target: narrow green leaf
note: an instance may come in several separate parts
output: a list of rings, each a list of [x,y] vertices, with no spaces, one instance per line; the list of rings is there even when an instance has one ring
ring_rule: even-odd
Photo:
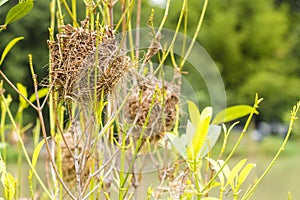
[[[206,159],[210,162],[216,172],[216,173],[220,171],[220,166],[218,162],[212,159],[207,157]],[[225,180],[224,176],[223,171],[219,173],[218,174],[218,175],[220,182],[222,188],[225,184]]]
[[[25,38],[23,37],[19,37],[15,38],[8,43],[8,46],[7,44],[1,56],[0,65],[2,64],[6,56],[12,47],[19,41]]]
[[[229,107],[223,110],[217,114],[212,123],[214,124],[218,124],[225,123],[230,121],[235,120],[244,116],[249,115],[252,111],[253,108],[251,106],[247,105],[239,105],[235,106]],[[255,110],[255,114],[258,114],[258,111]]]
[[[202,198],[202,200],[219,200],[219,198],[213,197],[204,197],[206,198]]]
[[[47,94],[49,90],[48,88],[43,88],[39,90],[38,91],[38,97],[41,98],[45,97]],[[30,102],[35,102],[36,101],[36,97],[35,93],[31,95],[29,99]]]
[[[256,165],[254,163],[250,163],[246,165],[243,169],[239,175],[237,188],[239,188],[246,179],[249,174],[251,171]]]
[[[4,192],[6,199],[10,200],[14,199],[16,191],[16,181],[12,175],[13,174],[7,173],[6,173],[5,177]]]
[[[28,96],[27,89],[23,84],[19,83],[17,83],[17,87],[21,94],[23,95],[27,98]],[[28,104],[23,97],[22,98],[20,94],[19,96],[20,105],[20,108],[24,109],[24,108],[28,107]]]
[[[10,9],[6,17],[5,23],[4,26],[5,26],[23,17],[29,13],[33,7],[33,0],[28,0],[21,2],[16,5]]]
[[[227,184],[225,185],[229,185],[229,183],[232,187],[232,189],[236,189],[234,187],[233,181],[234,183],[234,180],[237,176],[238,174],[245,164],[247,160],[248,159],[244,159],[240,161],[237,165],[232,168],[234,169],[232,169],[227,181]]]
[[[7,2],[9,1],[7,0],[0,0],[0,6],[1,6]]]
[[[197,106],[194,102],[191,101],[187,101],[188,105],[189,115],[191,121],[195,128],[196,126],[197,128],[197,124],[200,120],[200,113]]]
[[[186,134],[182,134],[181,136],[177,136],[172,133],[166,133],[166,135],[171,143],[181,156],[185,158],[186,157],[185,152],[186,154],[187,138]]]
[[[34,168],[37,162],[38,158],[38,157],[40,153],[41,149],[43,146],[45,142],[44,139],[42,139],[35,148],[33,153],[32,160],[32,165]]]
[[[186,130],[186,134],[185,134],[187,138],[187,141],[186,141],[188,145],[192,143],[193,137],[195,133],[195,128],[193,124],[192,124],[190,120],[187,120]]]
[[[228,165],[226,163],[226,166],[224,160],[219,160],[217,161],[219,164],[221,168],[224,164],[223,170],[222,171],[228,181],[229,176],[231,172],[231,171]]]
[[[200,120],[197,125],[193,139],[191,145],[187,147],[187,155],[189,159],[194,160],[198,157],[200,149],[201,149],[206,139],[207,134],[208,132],[209,124],[211,119],[212,113],[212,108],[210,107],[206,107],[203,111],[200,116]]]
[[[221,127],[213,124],[209,126],[208,132],[205,143],[202,147],[200,151],[200,155],[202,159],[204,157],[206,156],[208,152],[210,152],[215,145],[221,133]]]

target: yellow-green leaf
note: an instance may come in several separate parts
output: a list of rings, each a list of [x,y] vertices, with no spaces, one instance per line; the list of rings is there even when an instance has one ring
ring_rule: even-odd
[[[2,64],[6,56],[12,47],[19,41],[25,38],[23,37],[18,37],[16,38],[15,38],[8,43],[5,48],[1,56],[0,65]]]
[[[23,17],[29,13],[33,7],[33,0],[28,0],[21,2],[16,5],[10,9],[6,17],[5,23],[4,26],[5,26]]]
[[[237,188],[239,188],[246,179],[249,174],[251,171],[256,165],[254,163],[250,163],[246,165],[240,173],[239,175]]]
[[[197,124],[197,126],[191,143],[190,146],[187,147],[187,156],[190,160],[194,160],[197,159],[199,152],[203,145],[206,139],[211,118],[212,114],[212,108],[210,107],[206,107],[203,111],[200,116],[200,120]]]
[[[191,101],[187,101],[188,105],[189,115],[191,121],[195,128],[196,126],[197,128],[197,124],[200,120],[200,113],[197,106],[194,102]]]
[[[32,165],[34,168],[37,162],[38,158],[38,157],[40,153],[41,149],[43,146],[45,142],[44,139],[42,139],[35,148],[33,153],[32,160]]]
[[[218,176],[220,181],[221,188],[222,187],[225,185],[225,180],[224,175],[222,171],[220,172],[219,173],[220,169],[220,166],[218,162],[212,159],[207,157],[206,159],[208,160],[213,167],[213,168],[216,172],[217,174],[218,172]]]
[[[9,200],[10,200],[14,199],[16,191],[16,181],[13,176],[9,173],[6,173],[5,178],[5,184],[4,182],[5,186],[4,190],[5,198]]]
[[[204,197],[206,198],[202,198],[202,200],[219,200],[219,198],[213,197]]]
[[[222,166],[223,168],[223,170],[222,171],[227,180],[228,180],[229,176],[231,172],[231,171],[228,165],[226,164],[225,164],[224,160],[219,160],[217,161],[221,168]],[[224,164],[224,168],[223,166]]]
[[[205,157],[212,149],[215,145],[221,133],[221,127],[217,125],[211,124],[209,127],[205,142],[205,143],[202,147],[200,151],[200,154],[201,158]]]
[[[7,2],[9,1],[7,0],[0,0],[0,6],[1,6]]]
[[[20,83],[17,83],[17,87],[20,92],[23,96],[27,98],[28,96],[27,90],[25,86]],[[24,108],[28,107],[28,104],[24,98],[20,95],[19,94],[20,108],[24,109]]]
[[[49,90],[48,88],[41,88],[43,89],[38,90],[38,97],[41,98],[46,96]],[[30,102],[32,102],[36,101],[36,97],[35,93],[31,95],[29,99]]]
[[[226,186],[227,185],[229,185],[229,183],[232,187],[232,189],[235,189],[233,184],[234,180],[237,176],[238,174],[245,164],[247,160],[248,159],[245,159],[241,160],[236,166],[235,165],[231,171],[231,174],[230,172],[227,182]]]
[[[218,124],[225,123],[230,121],[235,120],[244,116],[248,115],[252,112],[253,108],[251,106],[247,105],[239,105],[235,106],[229,107],[223,110],[217,114],[212,123],[214,124]],[[255,110],[254,113],[257,114],[258,114],[258,111]]]

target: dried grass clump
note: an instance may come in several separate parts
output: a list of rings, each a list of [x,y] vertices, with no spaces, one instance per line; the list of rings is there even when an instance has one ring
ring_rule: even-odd
[[[172,83],[166,81],[162,81],[154,77],[147,76],[149,77],[140,77],[137,87],[133,90],[132,95],[129,97],[127,105],[127,113],[126,111],[125,116],[127,123],[135,125],[134,126],[131,134],[134,139],[138,139],[143,133],[143,138],[152,141],[156,141],[160,139],[165,132],[172,130],[175,124],[176,120],[176,114],[177,112],[176,105],[179,105],[179,92],[178,86]],[[142,126],[146,126],[144,131],[142,134]],[[146,124],[148,114],[148,123]]]
[[[92,31],[87,30],[81,27],[79,28],[75,28],[70,25],[65,26],[61,27],[61,33],[57,35],[57,40],[53,42],[48,42],[49,48],[50,50],[51,68],[50,74],[53,78],[55,88],[60,96],[67,97],[73,97],[72,92],[74,84],[74,80],[78,77],[80,71],[81,65],[86,56],[90,54],[94,50],[96,43],[96,33]]]
[[[83,26],[79,28],[75,28],[70,25],[66,25],[61,28],[61,33],[57,35],[57,40],[53,42],[48,42],[49,46],[51,59],[51,70],[50,74],[54,83],[54,87],[58,94],[65,99],[77,99],[85,98],[89,95],[94,94],[95,84],[97,91],[97,95],[100,95],[103,89],[105,94],[109,92],[117,82],[130,66],[130,60],[120,48],[120,45],[110,29],[106,29],[97,36],[96,32],[87,29]],[[96,85],[94,81],[97,77]]]
[[[105,95],[114,88],[121,78],[124,77],[131,65],[131,59],[126,55],[124,50],[120,49],[120,44],[113,38],[106,38],[103,42],[99,44],[98,48],[97,48],[86,57],[82,64],[82,70],[79,77],[76,82],[75,89],[79,98],[88,98],[93,97],[94,90],[98,96],[103,92]]]

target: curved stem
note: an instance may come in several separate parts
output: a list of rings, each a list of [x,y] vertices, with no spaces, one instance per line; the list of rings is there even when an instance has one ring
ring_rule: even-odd
[[[271,168],[274,164],[277,159],[284,149],[288,141],[291,134],[294,122],[297,118],[296,116],[300,106],[300,100],[293,108],[292,112],[291,110],[291,115],[289,127],[287,134],[281,146],[272,160],[266,169],[253,186],[248,193],[241,199],[245,200],[249,199],[251,197],[258,185],[270,170]]]
[[[240,136],[237,141],[230,153],[224,162],[224,163],[211,179],[203,188],[201,192],[202,193],[208,188],[211,186],[211,185],[215,180],[219,174],[223,169],[228,162],[234,154],[245,134],[249,126],[254,114],[259,106],[259,103],[264,99],[258,99],[258,97],[256,93],[255,102],[253,106],[252,110],[248,118]]]
[[[4,105],[8,114],[10,120],[17,134],[18,139],[20,143],[22,150],[25,156],[25,158],[31,169],[41,186],[46,193],[49,198],[51,199],[53,198],[52,196],[45,185],[44,184],[38,174],[36,170],[33,166],[30,159],[27,151],[22,138],[19,130],[17,126],[10,110],[8,106],[6,101],[4,100]],[[1,98],[4,99],[4,96],[5,95],[1,94]]]
[[[195,30],[193,38],[191,43],[181,63],[180,64],[180,69],[182,68],[187,58],[190,53],[195,42],[202,25],[204,19],[205,13],[207,8],[208,0],[205,0],[204,3],[200,17],[198,23],[196,30]]]

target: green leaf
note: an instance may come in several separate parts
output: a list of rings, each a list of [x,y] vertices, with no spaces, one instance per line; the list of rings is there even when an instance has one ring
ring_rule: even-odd
[[[214,119],[212,123],[214,124],[218,124],[225,123],[230,121],[235,120],[244,116],[249,115],[252,111],[253,108],[251,106],[247,105],[236,105],[238,106],[233,106],[225,109],[218,113]],[[258,114],[258,111],[255,110],[254,113],[257,114]]]
[[[231,174],[230,172],[227,182],[226,186],[227,185],[231,184],[229,185],[231,185],[233,190],[237,189],[235,188],[234,187],[234,183],[233,185],[234,180],[237,176],[238,174],[245,164],[247,160],[248,159],[244,159],[242,160],[234,167],[233,168],[231,171]]]
[[[5,99],[4,97],[0,103],[1,103],[1,108],[3,112],[6,112],[6,109],[5,102],[6,104],[9,108],[11,101],[12,103],[12,98],[10,94],[9,93]]]
[[[200,118],[200,113],[197,106],[194,102],[190,101],[187,101],[188,105],[189,115],[191,121],[195,128],[196,126],[197,128],[197,123],[199,122]]]
[[[187,147],[187,155],[188,159],[193,160],[197,159],[199,152],[203,145],[206,139],[212,114],[212,108],[210,107],[206,107],[203,111],[200,116],[200,120],[197,124],[197,126],[192,140],[191,145]]]
[[[25,38],[23,37],[19,37],[15,38],[8,43],[8,46],[7,44],[1,56],[0,65],[2,64],[6,56],[12,47],[19,41]]]
[[[241,186],[243,182],[244,182],[251,171],[256,165],[254,163],[250,163],[246,165],[243,169],[239,175],[237,189]]]
[[[21,94],[27,98],[28,96],[27,90],[25,86],[23,84],[19,83],[17,83],[17,87]],[[20,103],[19,107],[22,109],[26,108],[27,106],[28,108],[28,104],[24,98],[20,95],[19,94],[19,99]]]
[[[219,160],[217,161],[219,164],[221,168],[224,164],[223,170],[222,171],[228,181],[229,174],[230,176],[231,171],[228,165],[226,163],[226,166],[224,160]]]
[[[43,88],[39,90],[38,91],[38,97],[41,98],[46,96],[49,90],[48,88]],[[35,93],[31,95],[29,99],[30,102],[35,102],[36,101],[36,97]]]
[[[186,152],[187,140],[187,135],[185,134],[180,135],[182,136],[177,136],[172,133],[166,133],[166,137],[167,136],[169,140],[181,156],[185,158],[186,156]]]
[[[209,128],[205,143],[205,145],[203,145],[200,151],[201,152],[200,154],[201,158],[202,158],[206,156],[208,152],[210,152],[215,145],[221,133],[221,127],[213,124],[209,126]]]
[[[5,198],[9,200],[10,200],[14,199],[16,191],[16,181],[13,176],[9,173],[6,173],[5,177],[4,186],[4,190]]]
[[[38,157],[40,153],[41,149],[43,146],[45,142],[45,141],[46,140],[42,139],[35,148],[33,153],[32,160],[32,166],[35,167],[38,159]]]
[[[6,17],[5,23],[4,26],[6,26],[11,23],[18,20],[19,19],[23,17],[29,13],[33,7],[33,0],[26,0],[28,1],[21,2],[19,3],[15,6],[10,9]]]
[[[7,2],[9,1],[7,0],[0,0],[0,6],[1,6]]]
[[[193,124],[192,124],[190,120],[187,120],[186,130],[186,134],[185,134],[187,139],[186,141],[186,145],[191,144],[192,142],[193,137],[195,133],[195,128]]]
[[[218,162],[212,159],[207,157],[206,159],[210,162],[213,167],[213,168],[216,172],[216,173],[220,171],[220,166]],[[223,172],[221,171],[222,172],[218,173],[218,175],[220,182],[222,188],[225,184],[225,180]]]

